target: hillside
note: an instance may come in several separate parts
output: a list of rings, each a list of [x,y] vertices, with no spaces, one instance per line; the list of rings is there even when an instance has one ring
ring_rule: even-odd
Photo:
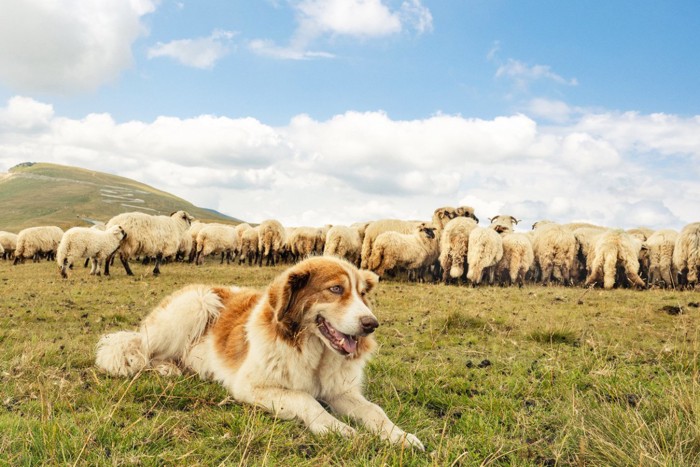
[[[105,221],[122,212],[139,211],[151,214],[167,214],[180,209],[186,210],[196,218],[208,222],[224,222],[237,223],[241,221],[212,210],[201,208],[173,195],[124,177],[72,167],[46,163],[24,163],[10,169],[7,174],[0,174],[0,229],[15,232],[27,227],[42,225],[56,225],[65,229],[77,225],[87,226],[93,221]]]

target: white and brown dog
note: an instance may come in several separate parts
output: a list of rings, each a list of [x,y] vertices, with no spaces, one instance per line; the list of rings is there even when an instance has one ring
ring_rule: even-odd
[[[419,439],[396,426],[379,406],[368,401],[362,395],[363,367],[376,344],[372,334],[379,324],[368,305],[366,296],[379,280],[374,273],[358,269],[346,261],[328,257],[318,257],[308,259],[286,270],[264,291],[249,288],[191,285],[168,296],[144,319],[138,332],[123,331],[102,336],[97,346],[96,365],[111,374],[126,376],[151,368],[164,374],[178,373],[184,368],[222,383],[236,400],[260,406],[283,419],[300,418],[316,435],[333,431],[349,437],[355,434],[355,430],[326,411],[319,401],[323,401],[337,414],[356,418],[371,431],[392,442],[424,449]]]

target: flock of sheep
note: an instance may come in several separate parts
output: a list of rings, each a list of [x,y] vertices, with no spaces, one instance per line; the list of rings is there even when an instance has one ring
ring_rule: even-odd
[[[196,222],[187,212],[179,211],[169,216],[157,216],[136,212],[119,214],[100,227],[74,227],[64,232],[58,227],[50,226],[27,228],[16,234],[0,231],[0,254],[6,259],[14,258],[14,264],[42,257],[56,260],[62,276],[79,260],[92,261],[91,274],[109,273],[110,261],[118,255],[127,274],[132,275],[129,259],[155,260],[154,275],[159,274],[162,262],[168,260],[191,261],[199,266],[207,256],[221,254],[221,261],[273,265],[282,262],[292,263],[311,255],[336,255],[385,277],[405,270],[410,280],[425,281],[428,274],[433,281],[466,282],[476,286],[483,283],[522,286],[526,281],[547,284],[553,281],[566,285],[602,286],[607,289],[615,287],[697,287],[700,264],[700,222],[687,225],[679,232],[667,229],[657,231],[641,228],[624,231],[585,223],[558,224],[550,221],[536,222],[528,233],[515,232],[514,227],[519,221],[509,214],[492,217],[488,226],[480,226],[472,207],[438,207],[430,222],[387,219],[342,226],[306,227],[286,228],[277,220],[267,220],[256,226],[245,223],[234,225]]]

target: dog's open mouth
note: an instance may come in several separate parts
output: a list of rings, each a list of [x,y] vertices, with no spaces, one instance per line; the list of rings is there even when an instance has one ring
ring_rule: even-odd
[[[343,355],[347,355],[354,354],[357,349],[357,337],[348,335],[341,332],[332,327],[329,322],[319,315],[316,320],[319,329],[321,333],[330,343],[331,347]]]

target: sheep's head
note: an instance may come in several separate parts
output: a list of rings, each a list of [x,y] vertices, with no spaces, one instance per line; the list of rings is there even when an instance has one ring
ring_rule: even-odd
[[[423,223],[422,223],[417,226],[417,230],[423,234],[429,239],[435,239],[435,227],[429,224]]]
[[[493,227],[496,232],[500,234],[503,233],[509,233],[513,230],[508,227],[504,225],[496,225]]]
[[[466,217],[474,219],[477,223],[479,223],[479,219],[475,216],[474,212],[474,208],[473,208],[469,206],[461,206],[455,209],[456,215],[462,217]]]
[[[181,219],[189,226],[191,226],[192,222],[195,218],[185,211],[180,210],[182,211],[177,211],[170,214],[170,217]]]

